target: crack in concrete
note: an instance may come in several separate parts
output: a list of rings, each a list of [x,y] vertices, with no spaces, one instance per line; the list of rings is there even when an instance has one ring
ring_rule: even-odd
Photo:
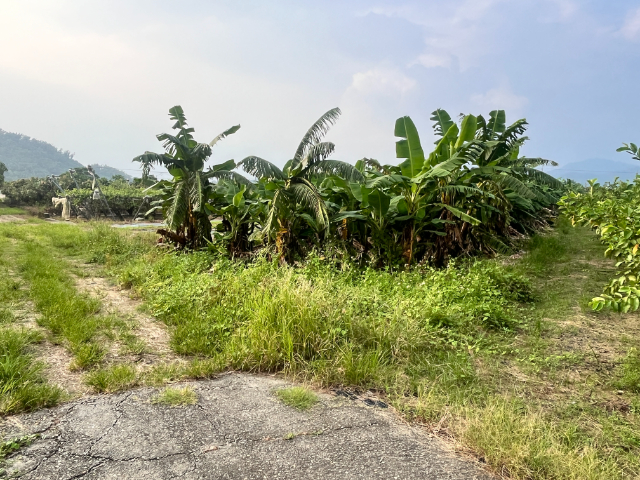
[[[90,446],[88,450],[88,455],[92,455],[92,451],[95,446],[110,433],[117,424],[124,414],[124,412],[120,409],[121,405],[133,395],[133,392],[126,393],[124,398],[117,402],[114,406],[114,411],[118,414],[112,425],[106,429],[104,433],[95,441],[91,442]]]

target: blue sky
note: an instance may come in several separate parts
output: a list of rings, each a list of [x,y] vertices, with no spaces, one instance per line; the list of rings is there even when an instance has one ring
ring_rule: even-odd
[[[0,32],[0,128],[29,135],[74,152],[81,163],[104,163],[126,169],[135,168],[130,159],[146,150],[162,150],[154,135],[170,129],[167,109],[181,103],[200,141],[207,141],[229,126],[240,123],[241,130],[215,148],[213,162],[255,154],[281,164],[291,157],[308,126],[325,111],[338,105],[344,114],[327,138],[338,145],[334,157],[352,162],[364,156],[395,163],[393,128],[396,117],[409,114],[416,122],[426,147],[432,140],[430,112],[443,107],[454,117],[461,113],[487,114],[491,109],[504,108],[510,121],[526,117],[530,125],[525,153],[567,163],[592,158],[626,160],[614,150],[623,142],[640,142],[638,115],[640,108],[640,1],[567,0],[365,1],[265,1],[63,0],[51,1],[3,0]]]

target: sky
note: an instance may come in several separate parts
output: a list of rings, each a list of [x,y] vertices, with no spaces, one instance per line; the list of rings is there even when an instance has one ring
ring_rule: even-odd
[[[46,141],[74,153],[79,162],[109,164],[135,176],[137,165],[130,160],[145,151],[163,151],[154,135],[171,130],[168,109],[181,104],[198,141],[207,142],[232,125],[241,124],[241,129],[215,146],[211,164],[255,154],[280,165],[293,156],[299,140],[314,121],[332,107],[340,107],[343,115],[325,138],[337,144],[333,158],[353,162],[362,157],[373,157],[384,163],[396,163],[393,129],[397,117],[408,115],[415,121],[427,152],[434,140],[430,112],[442,107],[456,118],[460,113],[486,114],[493,109],[506,109],[508,122],[526,117],[530,125],[523,154],[551,159],[563,165],[591,158],[626,161],[624,154],[614,152],[623,142],[640,142],[640,1],[582,0],[313,1],[95,0],[0,0],[0,128]]]

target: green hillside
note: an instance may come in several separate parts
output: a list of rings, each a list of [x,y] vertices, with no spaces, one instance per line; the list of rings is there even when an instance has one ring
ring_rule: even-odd
[[[80,168],[84,166],[73,158],[73,153],[59,149],[49,143],[20,134],[8,132],[0,129],[0,162],[5,164],[8,170],[5,174],[5,181],[11,181],[19,179],[35,177],[41,178],[50,175],[59,175],[71,168]],[[118,169],[104,165],[94,165],[95,170],[99,177],[109,178],[115,175],[121,175],[127,178],[131,177]]]

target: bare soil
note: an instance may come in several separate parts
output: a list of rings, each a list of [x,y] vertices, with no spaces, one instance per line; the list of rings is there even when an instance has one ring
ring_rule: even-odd
[[[165,363],[185,362],[184,358],[175,354],[170,347],[170,332],[165,324],[141,312],[142,302],[130,296],[130,292],[114,285],[106,278],[96,275],[97,271],[95,267],[86,264],[82,265],[76,264],[83,272],[83,276],[76,276],[76,287],[78,291],[86,293],[100,300],[102,304],[102,313],[115,316],[126,321],[131,325],[133,332],[145,346],[142,352],[134,355],[130,354],[128,360],[132,360],[141,366],[155,364],[160,362]],[[111,350],[111,356],[119,357],[117,341]]]

